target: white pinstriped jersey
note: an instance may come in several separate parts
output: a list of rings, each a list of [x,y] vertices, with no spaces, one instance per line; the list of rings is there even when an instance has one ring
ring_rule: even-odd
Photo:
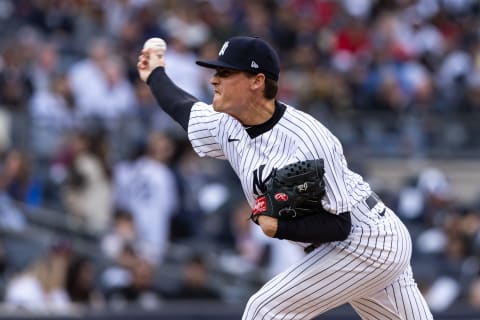
[[[201,156],[209,156],[228,160],[239,177],[246,196],[252,207],[256,196],[262,192],[262,182],[267,180],[272,169],[297,161],[319,158],[324,159],[326,195],[322,202],[325,209],[335,214],[349,211],[352,219],[352,226],[348,238],[343,241],[326,242],[269,281],[250,298],[245,309],[242,320],[309,319],[348,302],[363,319],[421,320],[433,320],[432,316],[414,280],[409,262],[412,251],[412,243],[407,229],[393,211],[380,201],[370,205],[366,199],[372,194],[369,184],[359,175],[349,170],[340,142],[331,132],[312,116],[288,106],[281,107],[277,104],[274,114],[267,123],[247,129],[229,115],[215,112],[209,104],[195,103],[191,111],[188,130],[189,138],[196,152]],[[297,242],[301,247],[307,244]]]
[[[239,121],[227,114],[214,111],[212,106],[202,102],[197,102],[192,106],[188,130],[188,135],[194,149],[200,156],[208,156],[229,161],[232,167],[240,179],[243,190],[250,205],[254,205],[256,197],[262,193],[262,188],[272,169],[281,167],[287,164],[302,160],[324,158],[325,172],[326,196],[322,201],[324,207],[327,211],[336,214],[352,210],[357,203],[370,195],[371,191],[369,184],[364,181],[361,176],[348,169],[341,144],[335,136],[324,126],[310,115],[286,105],[286,109],[283,115],[273,127],[269,130],[254,138],[250,137],[246,129]],[[364,224],[375,217],[362,216],[352,213],[352,225]]]
[[[249,204],[253,207],[257,196],[265,193],[265,183],[270,177],[272,170],[293,162],[320,158],[324,160],[326,193],[322,202],[324,208],[334,214],[350,212],[352,225],[348,237],[343,241],[321,243],[312,251],[268,282],[251,297],[246,305],[242,320],[309,319],[348,302],[363,319],[421,320],[433,320],[432,316],[414,280],[409,263],[412,251],[412,243],[407,229],[393,211],[389,208],[371,192],[369,184],[359,175],[349,170],[340,142],[331,132],[312,116],[278,102],[273,115],[266,123],[248,128],[227,114],[215,112],[212,106],[201,102],[194,102],[190,110],[173,107],[188,105],[194,98],[178,91],[159,71],[149,83],[160,105],[167,104],[169,113],[188,131],[189,139],[198,155],[228,160],[239,178]],[[164,90],[175,92],[163,97]],[[184,101],[179,104],[171,102],[176,99]],[[187,114],[182,111],[190,111],[187,125]],[[308,244],[297,243],[304,247]]]

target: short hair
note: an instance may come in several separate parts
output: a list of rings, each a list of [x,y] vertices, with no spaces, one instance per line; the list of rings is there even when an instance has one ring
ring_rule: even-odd
[[[265,76],[265,88],[263,94],[266,99],[275,99],[278,91],[278,83],[277,81],[272,79]],[[246,71],[247,76],[252,77],[256,76],[256,73],[254,73]]]
[[[268,99],[273,99],[276,97],[278,90],[278,82],[274,80],[269,78],[265,78],[265,84],[264,97]]]

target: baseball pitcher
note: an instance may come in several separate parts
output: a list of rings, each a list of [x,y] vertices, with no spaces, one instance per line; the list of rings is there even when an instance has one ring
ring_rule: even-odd
[[[142,50],[137,66],[140,76],[149,86],[159,105],[188,132],[188,138],[198,155],[228,160],[239,178],[246,197],[252,209],[251,219],[270,237],[293,241],[304,247],[307,253],[303,259],[272,279],[250,298],[244,311],[243,320],[292,319],[310,319],[348,302],[363,319],[434,319],[413,278],[410,262],[412,245],[408,230],[390,208],[386,207],[362,177],[349,169],[339,140],[321,123],[309,115],[276,99],[280,69],[278,56],[272,47],[260,38],[248,37],[232,37],[223,44],[215,61],[197,61],[198,65],[215,70],[211,81],[214,91],[212,104],[200,101],[175,85],[165,73],[165,61],[162,53],[149,48]]]

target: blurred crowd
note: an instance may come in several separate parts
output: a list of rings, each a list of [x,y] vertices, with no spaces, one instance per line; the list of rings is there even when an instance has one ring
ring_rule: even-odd
[[[166,73],[185,90],[205,101],[211,100],[210,71],[194,65],[197,58],[214,58],[224,40],[233,35],[257,35],[269,41],[278,50],[282,66],[278,98],[319,118],[339,136],[348,152],[362,148],[383,156],[425,157],[432,149],[451,155],[452,151],[478,155],[477,122],[480,112],[480,2],[473,0],[363,0],[258,0],[1,0],[0,9],[0,227],[0,298],[9,309],[38,310],[74,310],[79,307],[95,308],[136,306],[153,309],[170,299],[208,299],[230,301],[246,299],[253,288],[303,254],[298,247],[264,238],[248,220],[249,212],[237,180],[227,163],[195,156],[181,128],[158,107],[147,86],[139,80],[135,65],[144,40],[154,36],[167,39]],[[407,180],[400,190],[377,190],[411,228],[416,248],[413,262],[420,284],[434,310],[441,311],[458,302],[480,309],[480,203],[459,203],[452,197],[448,178],[439,170],[429,169]],[[97,249],[80,255],[72,237],[58,237],[42,250],[30,250],[24,261],[18,262],[15,242],[19,234],[35,235],[30,222],[45,209],[91,239]],[[254,286],[245,288],[218,275],[230,275],[251,281]],[[44,220],[42,227],[56,233]]]

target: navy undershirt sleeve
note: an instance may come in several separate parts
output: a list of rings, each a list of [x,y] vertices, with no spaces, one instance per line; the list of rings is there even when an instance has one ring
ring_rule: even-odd
[[[147,82],[159,106],[177,122],[183,127],[185,131],[188,131],[188,125],[191,109],[194,103],[200,101],[173,83],[173,81],[166,75],[164,67],[156,67],[148,77]]]
[[[274,237],[280,239],[284,239],[308,243],[320,243],[345,240],[350,233],[351,227],[351,217],[349,211],[338,215],[327,213],[323,213],[305,216],[299,219],[287,221],[283,220],[278,220],[278,225],[277,232]]]

